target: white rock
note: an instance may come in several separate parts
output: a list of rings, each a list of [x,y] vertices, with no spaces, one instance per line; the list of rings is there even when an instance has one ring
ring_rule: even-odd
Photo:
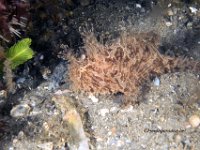
[[[82,140],[79,144],[78,150],[89,150],[88,140],[86,139],[87,140]]]
[[[200,122],[200,117],[197,115],[193,115],[189,118],[189,122],[191,126],[195,128],[199,126]]]
[[[88,98],[92,100],[92,102],[96,103],[100,100],[93,95],[91,93]]]
[[[59,90],[54,93],[57,95],[62,95],[64,93],[60,90]]]
[[[116,146],[119,147],[123,146],[124,144],[124,142],[120,140],[118,141],[117,142]]]
[[[86,59],[86,55],[84,54],[82,54],[81,57],[82,60],[85,60]]]
[[[160,79],[157,77],[156,77],[153,82],[155,86],[160,86]]]
[[[43,113],[41,109],[37,108],[32,108],[34,109],[30,112],[30,116],[35,116]]]
[[[9,147],[8,150],[14,150],[14,147]]]
[[[175,141],[176,143],[180,143],[182,139],[183,138],[179,135],[176,135],[175,137]]]
[[[141,8],[141,5],[140,4],[136,4],[136,8]]]
[[[110,110],[110,112],[115,113],[119,110],[118,109],[117,107],[112,107]]]
[[[42,55],[38,58],[41,60],[45,59],[44,58],[44,55]]]
[[[168,7],[171,7],[171,3],[170,4],[169,2]]]
[[[10,111],[11,116],[16,118],[20,117],[24,117],[28,116],[31,108],[26,104],[22,104],[18,105],[12,108],[11,113]]]
[[[168,10],[168,16],[173,16],[174,15],[172,10]]]
[[[111,136],[112,134],[112,132],[110,130],[108,133],[108,136]]]
[[[153,98],[152,100],[150,97],[149,102],[153,102]]]
[[[172,27],[172,23],[170,22],[166,22],[166,26],[170,27],[171,25]]]
[[[104,108],[100,110],[99,113],[101,116],[105,117],[106,114],[109,113],[109,109]]]
[[[189,7],[189,8],[191,12],[192,13],[196,14],[198,10],[197,8],[193,7]]]
[[[5,96],[7,92],[5,90],[1,90],[0,92],[0,96]]]

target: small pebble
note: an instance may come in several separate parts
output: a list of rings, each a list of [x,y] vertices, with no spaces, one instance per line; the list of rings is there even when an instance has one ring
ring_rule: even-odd
[[[166,22],[166,26],[170,27],[171,25],[172,27],[172,23],[170,22]]]
[[[105,117],[106,114],[109,113],[109,110],[105,108],[103,109],[101,109],[99,113],[101,116]]]
[[[48,68],[43,68],[41,71],[43,79],[47,80],[47,78],[48,80],[51,73],[51,70]]]
[[[30,107],[26,104],[21,104],[19,105],[18,105],[12,108],[11,112],[10,113],[12,117],[16,117],[15,118],[28,116],[28,115],[30,111]]]
[[[13,143],[12,141],[13,145],[16,145],[18,143],[18,139],[14,138],[16,139],[13,139]]]
[[[140,4],[136,4],[136,8],[141,8],[141,5]]]
[[[186,129],[187,129],[191,128],[191,124],[190,126],[189,122],[186,122],[184,125]]]
[[[157,124],[157,128],[160,130],[162,130],[162,127],[158,125]]]
[[[45,131],[49,131],[49,126],[47,122],[44,122],[43,125],[42,125],[45,130]]]
[[[188,22],[187,24],[187,28],[192,28],[193,24],[192,22]]]
[[[141,144],[141,147],[144,149],[146,149],[147,146],[143,144]]]
[[[160,79],[157,77],[156,77],[153,82],[155,86],[159,86],[160,84]]]
[[[8,150],[14,150],[14,147],[9,147]]]
[[[41,60],[45,59],[44,58],[44,55],[42,55],[38,58]]]
[[[182,139],[180,135],[176,135],[175,138],[174,138],[176,143],[180,143]]]
[[[42,110],[37,107],[34,107],[30,113],[30,116],[35,116],[43,113]]]
[[[19,84],[24,84],[24,83],[26,80],[26,78],[22,77],[18,79],[17,79],[16,83]]]
[[[110,112],[115,113],[119,110],[118,109],[117,107],[112,107],[110,110]]]
[[[93,103],[97,103],[99,100],[99,99],[95,97],[95,96],[91,94],[91,96],[90,94],[88,98],[92,100]]]
[[[118,140],[116,146],[119,147],[123,146],[125,144],[122,140]]]
[[[168,10],[168,16],[173,16],[174,15],[172,10]]]
[[[191,12],[192,13],[196,14],[198,10],[197,8],[193,7],[189,7],[189,8]]]
[[[18,138],[21,138],[22,139],[24,135],[24,132],[22,131],[21,130],[18,134]]]
[[[81,57],[82,60],[85,60],[86,59],[86,55],[84,54],[82,54]]]
[[[160,120],[162,122],[166,121],[164,117],[161,117]]]
[[[1,90],[0,92],[0,96],[3,97],[5,97],[7,94],[6,90]]]
[[[197,115],[192,115],[189,119],[189,121],[190,125],[194,128],[198,127],[200,123],[200,117]]]

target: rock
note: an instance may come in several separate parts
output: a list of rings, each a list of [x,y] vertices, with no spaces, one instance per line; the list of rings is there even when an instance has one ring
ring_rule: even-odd
[[[141,8],[143,7],[139,4],[136,4],[136,8]]]
[[[30,107],[26,104],[21,104],[19,105],[15,105],[17,106],[13,107],[10,113],[12,117],[18,118],[19,117],[24,117],[28,116],[30,111]]]
[[[198,10],[197,8],[193,7],[189,7],[189,8],[191,12],[192,13],[196,14]]]
[[[33,107],[40,105],[42,102],[43,104],[44,98],[43,97],[34,95],[35,96],[30,96],[29,98],[30,100],[29,104],[32,108]]]
[[[91,93],[88,98],[92,100],[93,103],[96,103],[100,100],[93,95]]]
[[[1,90],[0,93],[0,97],[6,97],[7,93],[6,90]]]
[[[160,84],[160,79],[157,77],[156,77],[153,82],[155,86],[159,86]]]
[[[194,128],[198,127],[200,123],[200,117],[197,115],[192,115],[189,119],[189,121],[190,125]]]
[[[85,60],[86,59],[86,55],[84,54],[82,54],[81,57],[82,60]]]
[[[42,125],[46,132],[50,131],[49,130],[49,126],[47,122],[44,122],[43,125]]]
[[[167,12],[168,16],[173,16],[174,15],[172,10],[170,10],[172,9],[168,10],[168,14]]]
[[[30,116],[35,116],[43,113],[41,109],[37,107],[34,107],[30,113]]]
[[[106,114],[109,113],[109,110],[105,108],[103,110],[102,108],[99,112],[100,115],[104,117],[105,117]]]
[[[172,23],[170,22],[166,22],[166,24],[165,22],[166,26],[170,27],[171,25],[172,27]]]
[[[53,150],[53,143],[51,142],[46,142],[48,143],[38,144],[37,147],[42,149],[43,150]]]
[[[188,22],[187,24],[187,28],[192,28],[193,24],[192,22]]]
[[[116,112],[120,110],[116,107],[112,107],[110,110],[111,113],[118,113]]]
[[[67,63],[65,61],[61,61],[55,68],[52,74],[49,79],[49,83],[50,81],[48,88],[48,90],[54,90],[59,87],[59,84],[63,82],[65,76],[66,76],[65,72],[66,74],[67,68]]]
[[[176,134],[174,138],[176,143],[180,143],[182,139],[182,138],[178,133],[177,136]]]

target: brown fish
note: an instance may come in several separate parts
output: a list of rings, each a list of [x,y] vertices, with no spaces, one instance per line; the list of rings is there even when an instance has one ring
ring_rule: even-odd
[[[200,62],[192,61],[188,59],[178,58],[161,55],[158,50],[159,42],[159,36],[152,32],[148,32],[150,33],[121,34],[120,38],[110,44],[106,44],[104,45],[98,42],[94,35],[92,33],[88,33],[84,35],[84,48],[86,51],[86,57],[83,59],[79,59],[69,55],[68,59],[70,60],[69,69],[69,78],[72,82],[71,89],[80,91],[91,92],[97,94],[113,94],[118,92],[122,93],[126,96],[137,96],[141,88],[150,77],[150,76],[154,75],[158,76],[162,74],[170,72],[190,70],[196,72],[200,72]]]

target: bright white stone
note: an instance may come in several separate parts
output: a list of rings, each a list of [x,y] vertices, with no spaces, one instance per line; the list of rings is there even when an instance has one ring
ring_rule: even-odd
[[[191,12],[192,13],[196,14],[198,10],[197,8],[193,7],[189,7],[189,8]]]
[[[105,117],[106,114],[109,113],[109,110],[105,108],[103,109],[101,109],[99,113],[101,116]]]
[[[86,59],[86,55],[82,54],[84,55],[81,55],[81,59],[84,60]]]
[[[160,79],[157,77],[156,77],[153,82],[155,86],[159,86],[160,84]]]
[[[189,122],[191,126],[195,128],[199,126],[200,122],[200,117],[196,115],[192,115],[189,119]]]
[[[166,26],[169,26],[167,27],[172,26],[172,23],[170,22],[166,22]]]
[[[136,4],[136,8],[141,8],[141,5],[140,4]]]
[[[118,108],[116,107],[112,107],[110,110],[110,112],[114,113],[118,111]]]
[[[93,95],[91,93],[88,98],[92,100],[92,102],[96,103],[100,100]]]

